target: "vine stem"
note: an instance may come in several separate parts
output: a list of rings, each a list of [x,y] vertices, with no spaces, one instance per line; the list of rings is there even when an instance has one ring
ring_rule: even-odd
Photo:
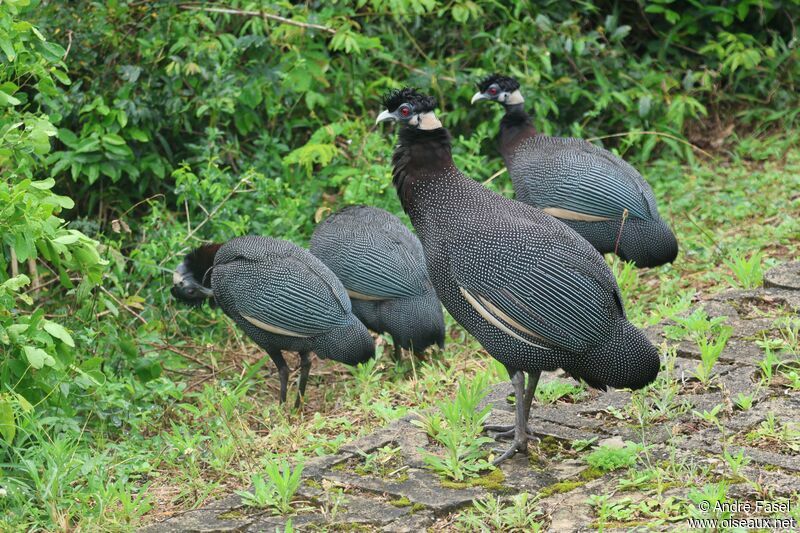
[[[185,10],[198,11],[256,17],[259,17],[294,26],[322,31],[332,34],[338,33],[334,28],[316,24],[302,22],[261,11],[242,10],[228,7],[212,7],[195,4],[180,4],[179,8]]]
[[[586,139],[587,143],[598,140],[621,137],[638,134],[641,135],[652,135],[665,137],[679,142],[686,145],[708,157],[714,160],[714,156],[710,153],[691,143],[679,137],[667,133],[655,131],[629,131],[620,133],[605,135]]]

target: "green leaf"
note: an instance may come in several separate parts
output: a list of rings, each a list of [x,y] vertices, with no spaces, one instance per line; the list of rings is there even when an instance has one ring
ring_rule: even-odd
[[[6,37],[0,37],[0,48],[7,57],[9,62],[13,62],[16,58],[16,53],[10,40]]]
[[[43,321],[43,329],[52,336],[60,340],[69,347],[75,347],[74,340],[64,327],[57,323],[47,320]]]
[[[52,243],[53,242],[60,244],[68,245],[73,244],[79,240],[80,236],[73,233],[64,234],[52,239]]]
[[[55,365],[55,359],[45,351],[37,347],[29,346],[23,346],[23,350],[30,365],[35,369],[40,369],[46,366],[51,367]]]
[[[1,90],[0,91],[0,106],[14,106],[18,105],[22,102],[13,96],[12,96]]]
[[[108,134],[103,137],[103,142],[110,145],[117,146],[123,146],[126,144],[124,139],[120,136],[116,134]]]
[[[47,190],[52,189],[55,184],[55,180],[51,178],[46,179],[37,181],[33,181],[30,183],[31,187],[41,190]]]
[[[2,397],[0,400],[0,435],[9,445],[13,442],[16,432],[16,427],[13,406],[7,397]]]

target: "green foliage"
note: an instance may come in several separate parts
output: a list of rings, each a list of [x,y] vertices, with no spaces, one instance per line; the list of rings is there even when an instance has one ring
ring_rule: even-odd
[[[684,317],[677,316],[673,318],[675,325],[669,325],[665,327],[665,333],[668,338],[675,340],[681,340],[687,337],[699,343],[703,339],[719,336],[726,328],[725,323],[728,317],[718,317],[710,318],[703,308],[698,308],[689,315]]]
[[[759,287],[763,284],[763,273],[762,266],[763,254],[759,252],[751,253],[750,258],[746,258],[742,255],[734,253],[724,260],[725,265],[732,271],[733,277],[729,276],[725,276],[726,281],[734,288],[751,289]]]
[[[703,385],[707,385],[711,379],[713,368],[723,351],[732,332],[732,328],[726,327],[716,338],[700,337],[697,342],[700,350],[700,363],[695,370],[694,375]]]
[[[644,450],[643,445],[628,441],[623,447],[604,446],[598,447],[586,456],[586,460],[589,465],[604,471],[610,471],[633,466],[637,461],[640,454]]]
[[[254,492],[244,491],[237,491],[246,505],[263,508],[270,508],[277,514],[285,515],[293,512],[292,500],[302,481],[303,463],[297,464],[293,470],[286,460],[272,460],[265,464],[266,479],[261,474],[256,474],[251,477]]]
[[[506,500],[491,494],[474,502],[473,507],[459,517],[456,524],[459,531],[470,531],[493,532],[499,531],[508,532],[537,532],[542,530],[541,520],[543,515],[537,498],[527,493],[523,492]]]
[[[103,379],[99,369],[103,358],[83,357],[78,348],[83,346],[53,313],[56,308],[43,297],[40,271],[51,272],[62,291],[69,291],[78,304],[86,304],[91,288],[100,281],[107,262],[100,257],[97,242],[78,231],[67,228],[60,212],[74,207],[74,201],[53,191],[55,181],[50,178],[40,179],[46,168],[45,157],[50,150],[50,139],[57,132],[45,110],[48,101],[60,95],[58,84],[69,84],[61,58],[65,49],[46,40],[36,27],[21,18],[20,11],[28,2],[7,2],[0,5],[0,48],[5,57],[0,70],[0,167],[0,305],[0,344],[3,354],[0,364],[0,380],[6,387],[0,394],[0,435],[10,445],[17,435],[17,417],[34,410],[34,404],[45,402],[55,393],[58,400],[69,394],[71,383],[82,389],[92,389]],[[50,287],[47,292],[62,297],[64,293]],[[21,267],[27,269],[27,275],[19,272]]]
[[[476,409],[485,395],[487,384],[486,374],[480,374],[473,379],[460,381],[455,399],[451,401],[443,401],[438,404],[438,410],[427,414],[420,414],[412,423],[425,430],[431,438],[444,448],[444,456],[421,450],[425,462],[432,470],[454,481],[461,481],[469,477],[476,477],[483,471],[493,469],[492,465],[486,459],[487,452],[481,446],[494,441],[482,435],[484,423],[488,417],[491,408],[488,404],[481,410]]]
[[[538,401],[545,404],[552,404],[563,398],[568,397],[575,402],[579,401],[586,393],[586,387],[581,383],[578,384],[559,380],[555,380],[537,386],[535,396]]]

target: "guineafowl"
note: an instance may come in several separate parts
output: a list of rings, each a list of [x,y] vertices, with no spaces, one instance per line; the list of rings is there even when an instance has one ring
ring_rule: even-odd
[[[516,422],[512,429],[493,426],[486,429],[499,431],[498,438],[514,436],[513,446],[496,460],[497,464],[517,452],[527,451],[529,410],[541,371],[561,368],[596,388],[615,387],[642,388],[654,380],[661,366],[657,349],[626,318],[619,286],[602,256],[575,231],[538,208],[498,195],[462,174],[452,161],[450,135],[434,114],[435,100],[409,88],[389,93],[384,100],[386,108],[377,118],[378,122],[392,120],[400,123],[399,139],[393,155],[393,183],[422,243],[430,278],[442,303],[455,320],[479,341],[489,354],[506,366],[516,394]]]
[[[500,125],[499,146],[519,201],[535,206],[556,217],[577,231],[601,253],[614,253],[639,267],[652,267],[672,262],[678,254],[678,243],[670,227],[659,215],[652,189],[639,172],[619,157],[582,139],[553,137],[538,134],[525,110],[519,83],[513,78],[494,74],[477,83],[479,89],[471,101],[491,100],[501,103],[506,110]]]
[[[226,243],[201,246],[187,255],[174,274],[172,295],[189,305],[199,305],[209,298],[243,329],[252,340],[267,352],[278,369],[280,380],[280,403],[286,402],[289,369],[282,355],[283,350],[299,352],[301,358],[298,405],[304,393],[311,365],[308,353],[315,352],[318,356],[353,365],[367,361],[375,354],[374,341],[366,328],[352,312],[350,299],[340,281],[322,262],[307,251],[287,241],[257,236],[245,236],[232,239]]]
[[[400,349],[412,349],[417,355],[433,344],[444,345],[444,321],[441,305],[428,278],[422,247],[416,236],[395,216],[381,209],[367,206],[349,206],[331,215],[316,227],[311,240],[310,251],[335,273],[344,285],[351,299],[354,314],[370,329],[379,333],[388,332],[395,342],[395,358],[399,357]]]

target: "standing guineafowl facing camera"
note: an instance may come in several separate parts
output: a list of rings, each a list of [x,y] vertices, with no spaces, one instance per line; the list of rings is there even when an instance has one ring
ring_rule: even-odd
[[[395,358],[399,357],[400,349],[411,350],[420,355],[430,345],[444,346],[444,321],[441,305],[428,278],[422,246],[416,236],[395,216],[381,209],[365,206],[349,206],[331,215],[318,225],[312,236],[310,251],[331,269],[343,283],[351,299],[354,314],[370,329],[378,333],[389,332],[395,344]]]
[[[178,299],[191,305],[199,305],[209,298],[243,329],[252,340],[267,352],[278,369],[280,380],[280,403],[286,402],[289,369],[282,355],[283,350],[299,352],[301,360],[298,405],[304,393],[311,365],[308,353],[315,352],[320,358],[328,358],[351,365],[368,361],[374,354],[374,341],[366,328],[352,312],[350,299],[340,281],[324,264],[307,251],[287,241],[257,236],[246,236],[233,239],[226,243],[202,246],[188,254],[175,272],[172,293]]]
[[[657,349],[626,318],[619,288],[603,257],[573,230],[537,208],[498,195],[462,174],[453,163],[450,136],[434,114],[435,100],[410,88],[390,93],[384,100],[386,108],[378,117],[378,122],[392,120],[401,123],[398,142],[393,157],[393,183],[423,246],[430,278],[444,307],[496,359],[507,367],[516,395],[516,424],[511,428],[487,427],[501,432],[498,437],[514,435],[514,445],[497,459],[497,463],[527,448],[529,411],[541,371],[559,368],[597,388],[613,387],[642,388],[654,380],[660,367]]]
[[[586,239],[601,253],[614,253],[639,267],[653,267],[672,262],[678,254],[678,243],[669,226],[659,215],[653,191],[638,171],[619,157],[582,139],[551,137],[537,133],[525,109],[519,83],[514,78],[494,74],[477,83],[479,89],[471,101],[491,100],[501,103],[506,111],[500,124],[499,148],[511,177],[518,200],[541,209],[569,225]]]

